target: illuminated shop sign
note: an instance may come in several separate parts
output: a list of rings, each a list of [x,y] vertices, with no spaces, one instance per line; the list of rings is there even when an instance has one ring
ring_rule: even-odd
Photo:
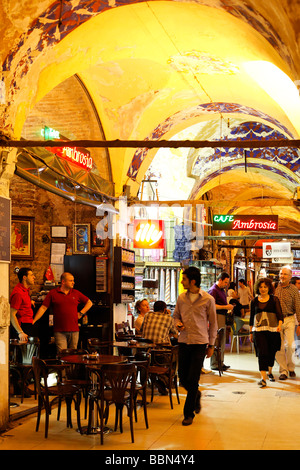
[[[147,249],[164,249],[164,222],[161,220],[142,220],[134,219],[134,248]]]
[[[60,135],[59,131],[56,130],[48,127],[47,126],[43,126],[45,127],[41,129],[41,134],[44,138],[46,140],[60,139]]]
[[[213,220],[213,230],[225,230],[229,231],[233,230],[252,231],[278,231],[278,216],[276,215],[214,215]]]
[[[92,169],[93,165],[93,160],[88,150],[84,148],[79,148],[73,147],[75,148],[64,146],[66,147],[50,147],[46,149],[55,154],[59,157],[71,162],[81,167],[86,170]]]
[[[88,150],[84,148],[80,148],[72,147],[64,146],[66,147],[47,147],[46,149],[52,153],[56,154],[57,156],[73,163],[77,165],[86,170],[92,169],[93,165],[93,160]],[[63,138],[57,130],[45,126],[41,130],[41,134],[45,140],[59,140]]]
[[[263,246],[263,258],[283,258],[281,259],[289,258],[292,256],[291,249],[291,243],[289,242],[265,243],[264,241]]]

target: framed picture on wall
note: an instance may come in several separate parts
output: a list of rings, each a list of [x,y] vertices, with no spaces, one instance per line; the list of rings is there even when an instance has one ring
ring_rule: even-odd
[[[34,260],[34,217],[12,216],[11,229],[11,259],[23,259]]]
[[[67,227],[65,226],[51,226],[51,237],[54,238],[66,238],[67,236]]]
[[[105,246],[104,239],[101,239],[103,238],[97,236],[96,230],[93,230],[92,237],[92,243],[93,247],[103,247]]]
[[[74,224],[73,227],[73,253],[76,254],[90,254],[91,248],[91,229],[90,224]]]

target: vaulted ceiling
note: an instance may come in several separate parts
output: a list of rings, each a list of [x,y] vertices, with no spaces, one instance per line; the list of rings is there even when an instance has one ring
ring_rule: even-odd
[[[58,91],[62,85],[75,103],[78,96],[71,83],[77,77],[89,99],[101,132],[90,132],[89,139],[99,139],[99,135],[108,140],[223,140],[300,139],[300,100],[297,86],[300,82],[299,37],[300,6],[296,0],[272,0],[264,3],[258,0],[156,1],[135,1],[113,2],[94,0],[21,0],[1,2],[0,9],[2,84],[0,94],[1,128],[4,133],[16,139],[23,137],[29,121],[50,97],[56,96],[55,107],[69,112]],[[271,213],[279,215],[282,232],[299,234],[300,216],[296,199],[297,188],[300,184],[300,161],[298,148],[261,148],[246,152],[237,148],[221,148],[183,149],[109,148],[104,156],[94,155],[98,173],[114,182],[116,197],[122,194],[124,186],[130,187],[131,196],[136,196],[146,172],[160,176],[159,194],[166,200],[189,198],[223,202],[218,211],[241,213]],[[66,135],[63,120],[58,121],[54,113],[45,113],[49,120],[46,124]],[[73,118],[77,123],[84,119],[82,114]],[[80,138],[75,130],[69,139]]]

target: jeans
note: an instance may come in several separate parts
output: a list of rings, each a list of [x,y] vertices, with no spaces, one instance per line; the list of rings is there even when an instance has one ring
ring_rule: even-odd
[[[57,350],[57,353],[64,349],[77,349],[78,342],[79,338],[79,333],[78,331],[76,332],[54,332],[55,341]]]
[[[206,356],[206,344],[191,344],[179,343],[178,372],[181,385],[186,389],[187,393],[184,409],[184,418],[194,417],[194,412],[198,389],[198,386],[205,356]]]

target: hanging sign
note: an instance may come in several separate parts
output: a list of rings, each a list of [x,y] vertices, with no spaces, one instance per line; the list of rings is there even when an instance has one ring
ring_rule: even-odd
[[[289,258],[292,256],[291,249],[291,243],[289,242],[280,242],[276,243],[263,243],[263,258]]]
[[[164,249],[164,224],[163,220],[142,220],[134,219],[134,240],[133,244],[134,248],[147,249]]]
[[[213,230],[225,230],[229,231],[233,230],[248,231],[278,231],[278,215],[214,215],[213,220]]]
[[[50,147],[46,149],[51,152],[56,154],[57,156],[77,165],[84,169],[88,170],[92,169],[93,165],[93,160],[88,150],[84,148],[80,148],[72,147],[64,146],[66,147]]]

